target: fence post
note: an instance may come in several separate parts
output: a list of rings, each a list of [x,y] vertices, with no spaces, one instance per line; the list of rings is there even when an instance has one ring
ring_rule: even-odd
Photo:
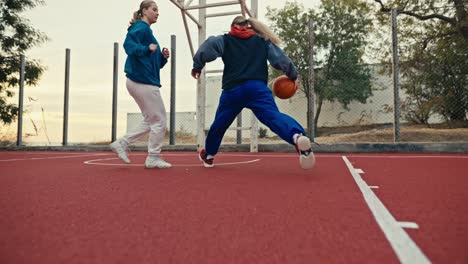
[[[236,134],[236,143],[238,144],[242,144],[242,129],[239,128],[243,127],[242,122],[243,124],[242,117],[242,110],[238,115],[236,119],[237,119],[237,127],[240,129],[237,129]]]
[[[171,84],[170,105],[170,135],[169,141],[170,146],[175,144],[175,139],[176,127],[175,129],[176,105],[176,71],[176,37],[175,35],[171,35]]]
[[[64,96],[64,107],[63,128],[63,136],[62,145],[66,146],[67,144],[68,146],[68,120],[69,100],[69,89],[70,69],[70,49],[67,48],[66,51],[65,72]]]
[[[308,74],[309,90],[307,95],[309,104],[308,105],[308,130],[309,138],[314,142],[315,134],[315,124],[314,109],[315,105],[314,102],[315,98],[314,89],[314,70],[313,53],[314,39],[313,24],[313,20],[309,19],[308,23],[309,37],[309,69]]]
[[[19,95],[18,114],[18,118],[17,139],[17,146],[21,146],[22,144],[22,137],[23,107],[24,89],[25,69],[25,57],[24,55],[20,55],[20,72],[19,91]]]
[[[197,117],[196,115],[197,123],[197,150],[198,152],[205,148],[205,141],[206,135],[205,126],[206,104],[206,70],[204,70],[200,73],[200,77],[197,81]],[[206,9],[201,9],[198,11],[199,15],[199,20],[200,26],[198,29],[198,37],[199,47],[205,41],[207,32],[206,31]],[[205,0],[199,0],[199,5],[205,5],[207,1]]]
[[[399,65],[398,48],[397,23],[397,18],[398,12],[396,8],[392,8],[392,41],[393,61],[392,66],[394,98],[394,106],[393,104],[394,112],[394,142],[400,142],[400,110],[399,89],[399,75],[398,77],[399,72],[398,63]]]
[[[118,43],[114,42],[113,66],[113,89],[112,110],[112,127],[111,138],[111,142],[114,142],[116,139],[117,116],[117,110],[118,88],[118,54],[119,50]]]

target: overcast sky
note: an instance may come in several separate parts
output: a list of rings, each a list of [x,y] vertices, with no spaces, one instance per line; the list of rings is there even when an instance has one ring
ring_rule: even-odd
[[[140,112],[131,97],[127,93],[125,85],[124,62],[126,57],[122,45],[130,19],[139,6],[140,1],[90,0],[45,0],[45,5],[37,7],[24,13],[24,17],[28,18],[35,28],[45,33],[51,39],[46,43],[33,49],[26,55],[30,58],[38,59],[48,68],[38,86],[25,91],[25,98],[30,97],[37,101],[25,100],[30,112],[27,117],[33,120],[43,130],[47,127],[49,139],[53,142],[60,142],[63,111],[63,101],[65,53],[66,48],[71,49],[70,112],[70,141],[83,141],[82,137],[88,137],[90,141],[105,140],[110,129],[111,118],[113,47],[115,41],[119,44],[119,108],[118,137],[125,133],[126,112]],[[161,46],[170,48],[171,35],[175,35],[177,40],[176,69],[176,111],[195,111],[196,101],[196,81],[190,77],[192,62],[188,42],[179,9],[169,0],[157,1],[160,14],[158,22],[152,25],[152,29]],[[223,34],[228,30],[232,17],[208,18],[207,36]],[[282,8],[287,0],[258,0],[258,18],[268,24],[265,16],[267,7]],[[167,110],[169,110],[170,82],[170,63],[162,71],[162,92]],[[238,10],[239,6],[231,6],[223,8],[210,8],[207,13],[215,13]],[[188,20],[193,42],[197,45],[197,28],[192,21]],[[296,2],[303,4],[305,8],[311,8],[317,5],[317,0],[304,0]],[[86,130],[103,131],[104,137],[99,133],[90,137]],[[32,133],[32,126],[25,125],[25,133]],[[193,9],[192,14],[198,18],[198,12]],[[222,0],[211,1],[207,3],[226,2]],[[198,1],[194,0],[191,5],[197,5]],[[37,139],[42,142],[45,138]],[[247,0],[247,7],[251,2]],[[46,114],[42,115],[42,108]]]

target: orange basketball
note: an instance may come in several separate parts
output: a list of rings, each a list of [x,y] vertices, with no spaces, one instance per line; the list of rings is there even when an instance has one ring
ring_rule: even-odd
[[[296,93],[297,89],[295,82],[295,81],[291,80],[285,75],[281,75],[275,79],[273,83],[273,87],[272,91],[275,96],[282,99],[286,99],[290,98]]]

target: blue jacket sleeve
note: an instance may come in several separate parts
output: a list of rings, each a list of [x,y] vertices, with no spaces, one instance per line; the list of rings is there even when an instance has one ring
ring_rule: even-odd
[[[202,70],[207,62],[210,62],[223,55],[224,51],[224,41],[223,36],[211,36],[202,44],[194,56],[193,61],[193,69],[199,72]]]
[[[268,60],[272,66],[276,69],[283,71],[289,79],[294,80],[296,80],[298,74],[296,68],[290,58],[286,56],[282,50],[277,46],[269,42],[268,45]]]
[[[141,30],[137,30],[133,31],[128,31],[128,32],[123,45],[126,53],[129,55],[141,56],[145,56],[150,54],[150,50],[148,46],[141,44],[141,40],[145,37],[146,32]]]

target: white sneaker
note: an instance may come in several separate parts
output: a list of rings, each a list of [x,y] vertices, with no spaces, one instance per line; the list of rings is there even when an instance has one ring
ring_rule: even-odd
[[[300,135],[297,137],[296,144],[296,148],[300,155],[299,160],[301,168],[306,170],[309,169],[313,168],[315,164],[315,157],[312,151],[311,147],[311,143],[308,137],[307,137]]]
[[[128,164],[131,163],[131,162],[128,157],[127,148],[122,147],[122,146],[119,140],[117,140],[115,141],[109,145],[111,149],[118,157],[120,159],[124,162]]]
[[[148,156],[145,161],[145,168],[169,168],[173,166],[169,163],[158,157],[156,157]]]

